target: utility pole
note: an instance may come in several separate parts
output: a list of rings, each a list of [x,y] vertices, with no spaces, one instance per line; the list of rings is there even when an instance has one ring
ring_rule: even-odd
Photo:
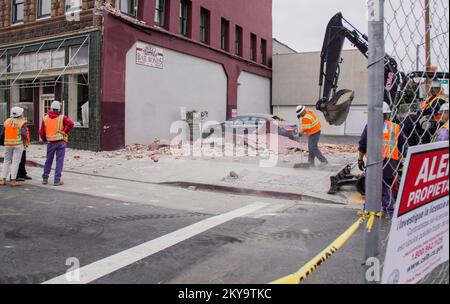
[[[384,77],[385,51],[384,30],[384,0],[373,0],[368,2],[369,4],[369,58],[368,75],[369,79],[368,120],[368,134],[367,147],[369,152],[368,155],[366,177],[366,211],[376,213],[381,212],[383,167],[382,150],[383,118],[382,106],[383,108],[384,90],[385,86]],[[367,273],[368,267],[367,263],[369,258],[378,258],[379,254],[379,219],[375,218],[373,227],[371,231],[365,230],[364,277],[365,283],[376,283],[368,281]]]

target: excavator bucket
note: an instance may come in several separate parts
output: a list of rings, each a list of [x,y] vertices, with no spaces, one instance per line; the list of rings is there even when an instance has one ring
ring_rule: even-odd
[[[351,105],[354,99],[354,91],[344,89],[337,92],[334,95],[330,100],[319,105],[319,110],[322,111],[326,120],[330,125],[334,125],[339,126],[343,124],[346,120],[350,110]],[[338,103],[343,96],[349,94],[350,94],[344,102]]]
[[[338,90],[338,82],[340,74],[340,65],[342,61],[341,57],[345,39],[352,35],[359,35],[355,32],[351,32],[344,27],[342,14],[338,12],[330,21],[327,27],[321,54],[320,79],[319,78],[320,94],[319,100],[316,105],[317,110],[322,111],[328,124],[338,126],[344,123],[349,113],[350,107],[354,98],[354,92],[350,90]],[[341,98],[347,94],[351,94],[344,102],[340,102]],[[366,46],[362,42],[360,47],[363,52]],[[354,40],[357,44],[357,39]]]

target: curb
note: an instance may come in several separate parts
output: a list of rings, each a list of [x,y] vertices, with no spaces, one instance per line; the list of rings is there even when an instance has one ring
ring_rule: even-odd
[[[314,196],[295,193],[264,190],[258,190],[245,188],[211,184],[207,184],[188,182],[181,181],[163,182],[150,182],[128,179],[117,177],[106,176],[87,173],[75,172],[77,171],[64,170],[63,172],[100,178],[119,180],[138,183],[155,185],[176,187],[185,189],[194,188],[201,191],[216,192],[245,196],[252,196],[277,199],[283,200],[300,201],[304,200],[328,204],[341,205],[345,205],[347,204]],[[26,160],[26,166],[42,168],[45,166],[34,161]],[[0,156],[0,163],[3,163],[3,158]]]

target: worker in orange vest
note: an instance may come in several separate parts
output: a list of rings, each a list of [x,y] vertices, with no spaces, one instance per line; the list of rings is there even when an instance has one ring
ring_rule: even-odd
[[[305,106],[301,105],[296,108],[297,117],[300,122],[300,135],[306,134],[308,138],[308,145],[309,155],[308,160],[310,167],[314,167],[316,157],[322,163],[321,166],[328,164],[327,160],[321,152],[318,146],[320,140],[321,130],[322,126],[316,115],[312,110],[308,110]]]
[[[51,105],[51,109],[47,114],[42,122],[40,130],[40,136],[43,141],[47,143],[47,153],[46,162],[44,167],[43,180],[42,184],[47,185],[52,165],[55,156],[56,154],[56,166],[55,171],[54,186],[61,186],[64,184],[61,180],[66,148],[68,140],[68,133],[72,130],[74,123],[68,118],[61,113],[61,108],[62,106],[60,102],[55,100]]]
[[[421,107],[421,111],[418,112],[425,116],[429,116],[434,117],[434,121],[437,122],[441,121],[440,108],[446,103],[448,103],[448,99],[447,99],[445,94],[442,90],[441,82],[437,80],[433,80],[432,85],[430,91],[431,96],[427,100],[422,103]]]
[[[19,107],[13,107],[11,110],[10,118],[3,123],[4,129],[4,136],[5,154],[3,166],[0,183],[0,187],[6,185],[6,178],[10,176],[11,180],[11,187],[17,187],[21,184],[16,180],[19,166],[25,146],[29,145],[29,139],[27,127],[27,123],[23,116],[24,109]]]
[[[387,217],[391,216],[394,210],[394,205],[396,198],[396,190],[394,186],[397,181],[398,183],[398,172],[402,155],[405,154],[406,143],[406,139],[399,125],[390,121],[389,119],[392,112],[390,106],[384,101],[383,108],[384,121],[382,153],[383,157],[383,176],[382,199],[382,207]],[[366,167],[364,159],[367,153],[367,126],[366,126],[360,139],[359,144],[359,151],[358,166],[361,171],[365,171]]]

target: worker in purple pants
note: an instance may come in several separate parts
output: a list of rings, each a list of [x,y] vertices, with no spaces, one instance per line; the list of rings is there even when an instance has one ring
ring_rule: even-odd
[[[64,184],[61,179],[68,138],[68,133],[72,130],[74,123],[67,117],[61,114],[61,103],[58,101],[54,101],[51,105],[51,109],[47,114],[42,122],[40,130],[40,136],[44,142],[47,142],[47,153],[43,176],[43,184],[47,186],[52,165],[56,155],[56,163],[54,183],[55,186],[60,186]]]
[[[47,145],[47,154],[46,159],[43,176],[43,180],[44,184],[48,184],[48,179],[50,175],[51,169],[55,157],[56,155],[56,163],[54,181],[55,186],[63,185],[61,180],[64,163],[66,146],[66,142],[62,141],[56,142],[49,142]]]

